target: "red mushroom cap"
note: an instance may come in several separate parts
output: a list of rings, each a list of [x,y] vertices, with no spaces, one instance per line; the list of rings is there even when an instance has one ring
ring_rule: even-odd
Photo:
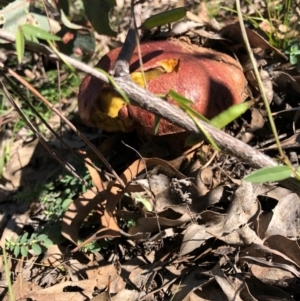
[[[176,40],[166,40],[162,41],[150,41],[140,44],[144,72],[149,74],[147,82],[147,89],[153,94],[166,96],[168,102],[176,105],[175,101],[171,99],[168,93],[171,88],[185,97],[193,101],[192,107],[207,118],[211,118],[217,115],[224,110],[233,105],[243,102],[246,96],[245,89],[247,83],[241,66],[236,60],[225,54],[209,49],[200,47]],[[90,76],[86,76],[81,84],[79,96],[79,110],[81,117],[86,123],[91,124],[91,113],[84,109],[84,107],[90,107],[90,105],[101,101],[101,94],[108,86],[102,82]],[[144,129],[150,133],[153,133],[154,123],[154,115],[136,106],[128,105],[124,106],[120,109],[118,121],[130,123],[124,127],[125,131],[129,130],[133,127],[133,123],[130,117],[140,123]],[[96,66],[107,71],[111,70],[120,51],[120,47],[111,51],[101,59]],[[183,131],[183,130],[161,118],[158,135],[163,135]],[[133,76],[133,81],[141,69],[139,65],[138,52],[136,48],[132,57],[130,65],[130,72]]]

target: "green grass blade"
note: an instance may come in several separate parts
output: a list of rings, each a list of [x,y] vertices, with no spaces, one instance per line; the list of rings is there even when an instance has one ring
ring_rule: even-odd
[[[18,62],[20,65],[24,56],[25,46],[25,39],[22,30],[19,28],[16,34],[16,38],[15,42],[17,54]]]
[[[145,20],[141,26],[142,29],[150,30],[150,29],[174,22],[178,21],[186,16],[186,10],[184,7],[180,7],[171,10],[154,15]]]
[[[217,116],[212,119],[211,119],[209,123],[213,126],[219,129],[223,128],[230,123],[243,114],[251,107],[252,103],[253,102],[243,102],[245,103],[238,104],[230,107],[226,110],[222,112]]]
[[[179,94],[173,90],[171,90],[173,89],[169,90],[169,94],[173,100],[177,102],[183,109],[191,113],[196,117],[205,122],[209,123],[209,120],[192,108],[191,109],[190,105],[195,103]]]
[[[197,126],[201,131],[206,138],[209,143],[217,150],[219,150],[219,147],[217,145],[207,132],[203,127],[193,115],[191,112],[187,111],[187,113],[195,123]]]
[[[114,80],[113,77],[112,77],[105,71],[102,69],[96,68],[94,69],[100,72],[105,75],[108,79],[110,83],[117,91],[124,100],[125,102],[129,104],[130,102],[129,98],[127,96],[117,84]]]
[[[264,183],[269,182],[280,181],[288,178],[292,176],[293,172],[293,171],[290,166],[282,165],[281,166],[269,167],[260,169],[251,173],[244,178],[243,180],[247,182],[258,183]]]
[[[193,105],[194,103],[194,102],[186,98],[175,91],[171,89],[170,91],[169,89],[169,95],[178,103],[183,106],[189,105]]]
[[[14,292],[13,292],[11,279],[10,275],[10,271],[8,263],[6,250],[4,245],[2,250],[3,252],[3,263],[4,261],[5,274],[7,282],[8,287],[9,299],[10,301],[14,301],[15,300],[14,296]]]

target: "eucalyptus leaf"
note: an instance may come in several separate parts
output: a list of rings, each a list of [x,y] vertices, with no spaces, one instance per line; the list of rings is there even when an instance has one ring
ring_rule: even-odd
[[[61,38],[48,32],[43,29],[38,27],[31,24],[24,24],[22,27],[22,29],[23,33],[29,35],[38,39],[49,41],[60,41],[61,39]]]
[[[78,30],[83,28],[83,26],[76,24],[73,23],[69,21],[63,10],[62,9],[60,10],[61,16],[61,20],[63,24],[67,27],[71,29]]]
[[[16,34],[19,29],[20,26],[26,23],[27,19],[27,12],[29,11],[30,3],[29,1],[17,0],[12,2],[5,7],[0,11],[0,17],[1,23],[3,26],[3,30]],[[8,43],[7,41],[0,39],[0,43]]]
[[[84,6],[84,10],[86,15],[96,31],[100,34],[111,36],[115,37],[117,34],[116,32],[112,30],[110,26],[109,15],[110,10],[116,5],[116,1],[114,0],[83,0]]]

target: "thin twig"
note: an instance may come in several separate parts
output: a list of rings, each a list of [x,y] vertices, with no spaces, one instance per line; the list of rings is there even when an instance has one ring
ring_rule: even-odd
[[[192,133],[202,135],[199,129],[195,124],[182,110],[164,101],[138,86],[127,77],[119,77],[115,79],[115,81],[131,100],[136,105],[167,120],[176,125]],[[198,121],[207,132],[211,136],[222,151],[234,156],[252,167],[257,168],[276,166],[278,164],[273,159],[235,138],[219,130],[200,120]],[[74,67],[79,70],[91,75],[107,83],[109,82],[106,76],[89,66],[65,55],[61,54],[62,57]],[[52,52],[50,48],[41,44],[29,43],[25,42],[28,49],[41,52],[47,55],[54,60],[59,60],[58,56]],[[284,186],[297,192],[300,194],[300,181],[290,178],[281,182]],[[0,38],[13,42],[15,41],[14,35],[0,29]],[[81,133],[80,137],[85,141],[87,140]],[[73,130],[78,133],[78,130],[73,126]]]
[[[236,0],[236,3],[238,18],[240,26],[241,33],[246,47],[253,69],[262,99],[263,99],[264,105],[266,109],[269,120],[270,125],[273,133],[281,159],[283,159],[284,155],[278,135],[273,117],[272,118],[272,113],[268,102],[265,90],[258,70],[257,64],[252,51],[246,31],[244,23],[240,5],[240,0]]]
[[[1,61],[0,63],[0,68],[1,68],[12,76],[18,81],[25,86],[37,97],[42,101],[68,125],[91,149],[100,159],[103,163],[106,166],[123,188],[125,187],[125,185],[123,181],[114,170],[106,159],[92,143],[73,125],[65,116],[61,114],[59,110],[58,110],[30,84],[15,72],[11,69],[6,67]]]

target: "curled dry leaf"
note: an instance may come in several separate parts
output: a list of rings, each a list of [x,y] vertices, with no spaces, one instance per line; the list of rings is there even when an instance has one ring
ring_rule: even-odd
[[[139,85],[147,89],[154,94],[164,98],[169,102],[175,104],[168,94],[171,88],[192,101],[192,108],[208,118],[215,116],[233,104],[241,103],[246,96],[245,92],[246,82],[241,66],[236,60],[225,54],[207,48],[203,48],[177,40],[167,40],[163,41],[148,41],[140,45],[142,55],[144,78],[140,67],[137,48],[131,60],[130,71],[132,80]],[[138,107],[126,103],[108,84],[88,75],[83,80],[80,87],[78,102],[80,117],[87,125],[101,128],[107,131],[132,131],[139,123],[148,133],[153,133],[154,123],[154,115]],[[97,67],[109,72],[114,64],[120,51],[119,48],[110,52],[99,61]],[[165,120],[161,120],[158,131],[158,136],[183,131]]]

